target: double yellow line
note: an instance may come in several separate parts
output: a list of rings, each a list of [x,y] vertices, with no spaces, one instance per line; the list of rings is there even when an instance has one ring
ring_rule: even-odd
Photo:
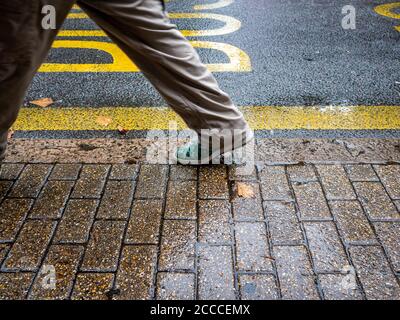
[[[255,130],[294,130],[298,129],[309,130],[400,130],[400,106],[355,106],[343,107],[339,106],[317,107],[285,106],[246,106],[240,108],[251,126]],[[164,130],[169,128],[171,121],[177,121],[180,129],[185,128],[183,121],[169,108],[149,107],[118,107],[86,108],[82,107],[60,108],[55,107],[51,108],[23,108],[13,130],[32,131],[49,131],[64,130],[68,131],[83,130],[117,130],[118,126],[128,130]],[[109,117],[112,121],[108,126],[101,125],[95,120],[101,116]]]

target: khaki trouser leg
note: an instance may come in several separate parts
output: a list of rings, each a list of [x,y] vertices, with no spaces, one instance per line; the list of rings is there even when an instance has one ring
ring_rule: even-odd
[[[0,5],[1,18],[0,19],[0,158],[5,149],[7,137],[7,132],[16,119],[26,93],[34,75],[41,64],[46,57],[58,30],[72,6],[74,1],[56,0],[14,0],[10,1],[2,1]],[[41,25],[43,16],[41,12],[43,6],[48,4],[52,5],[56,8],[57,20],[57,30],[44,30]]]
[[[214,77],[201,62],[199,56],[190,44],[169,20],[163,8],[162,0],[77,0],[80,6],[120,47],[135,63],[152,83],[169,104],[184,120],[190,128],[198,132],[202,129],[225,129],[247,131],[247,125],[241,113],[234,105],[228,95],[220,89]]]

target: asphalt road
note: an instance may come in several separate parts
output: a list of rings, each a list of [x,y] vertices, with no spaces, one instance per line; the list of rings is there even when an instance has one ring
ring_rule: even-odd
[[[400,24],[400,4],[391,12],[397,19],[386,17],[374,11],[374,7],[394,1],[304,0],[265,0],[261,1],[235,0],[232,4],[219,8],[197,11],[194,5],[214,3],[218,1],[172,0],[166,6],[172,15],[177,13],[218,14],[241,21],[240,29],[227,34],[210,36],[188,36],[189,40],[217,42],[231,45],[243,51],[249,58],[251,70],[214,73],[223,89],[229,93],[238,106],[339,106],[400,106],[400,30],[394,28]],[[27,101],[49,96],[59,101],[54,108],[65,107],[157,107],[165,105],[159,95],[139,72],[40,72],[35,78],[27,97]],[[101,64],[113,62],[109,54],[99,50],[58,48],[52,50],[47,62],[68,64],[85,63]],[[223,27],[223,22],[206,18],[172,19],[180,30],[211,30]],[[211,49],[198,48],[203,61],[210,64],[230,62],[224,52]],[[353,130],[345,130],[345,134],[356,136],[372,135],[385,136],[399,136],[398,130],[377,131],[367,125]],[[351,4],[356,8],[356,30],[346,30],[342,28],[342,7]],[[63,30],[97,30],[95,26],[89,19],[67,19]],[[343,135],[343,130],[315,130],[310,133],[307,129],[293,127],[292,134],[308,136],[317,135],[338,136]],[[60,137],[74,135],[66,129],[50,133],[37,130],[18,134],[22,136],[48,135]],[[106,37],[61,37],[56,40],[73,40],[110,42]],[[276,130],[276,134],[289,135],[292,130]]]

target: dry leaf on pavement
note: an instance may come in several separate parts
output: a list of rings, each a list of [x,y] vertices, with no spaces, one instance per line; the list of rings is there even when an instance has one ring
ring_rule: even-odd
[[[128,131],[128,130],[122,127],[123,126],[118,126],[117,128],[119,133],[122,135],[126,135]]]
[[[96,122],[101,125],[106,127],[112,123],[112,119],[109,117],[103,116],[99,116],[98,118],[97,116]]]
[[[53,104],[54,102],[52,98],[45,98],[41,99],[32,101],[30,101],[31,104],[39,106],[44,108],[49,106]]]
[[[249,198],[253,198],[255,195],[254,191],[251,185],[248,185],[244,183],[238,183],[237,186],[237,193],[239,197]]]
[[[10,129],[8,132],[7,136],[8,140],[12,138],[14,134],[14,130]]]

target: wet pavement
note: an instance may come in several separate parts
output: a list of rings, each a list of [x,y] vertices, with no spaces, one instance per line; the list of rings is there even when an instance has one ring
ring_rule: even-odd
[[[18,153],[21,141],[15,138],[0,172],[0,299],[396,299],[400,299],[400,153],[393,147],[394,141],[365,141],[353,147],[370,152],[343,155],[345,148],[352,142],[292,141],[292,145],[319,144],[319,161],[307,160],[307,152],[299,162],[299,154],[286,155],[281,163],[266,161],[265,147],[274,145],[276,150],[291,150],[289,141],[259,140],[256,161],[245,174],[237,166],[227,165],[188,167],[166,164],[151,164],[139,157],[135,162],[125,153],[125,161],[110,161],[106,156],[99,163],[83,161],[79,156],[45,160],[46,150],[36,149],[37,162],[29,161],[26,153]],[[388,154],[373,158],[372,146],[386,150]],[[99,150],[86,148],[87,157]]]

